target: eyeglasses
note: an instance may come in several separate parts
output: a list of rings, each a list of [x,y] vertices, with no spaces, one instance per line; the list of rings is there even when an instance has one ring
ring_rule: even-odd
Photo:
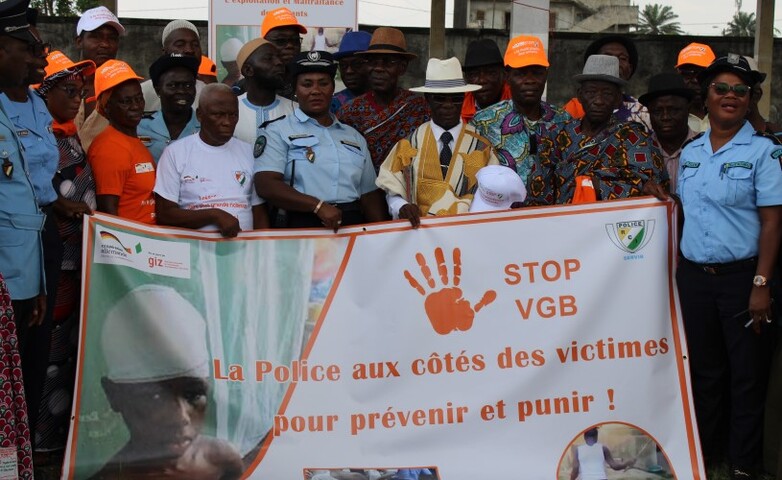
[[[743,97],[747,95],[750,91],[752,87],[742,84],[732,85],[722,82],[712,82],[709,86],[714,89],[716,94],[722,96],[727,95],[731,91],[733,91],[737,97]]]
[[[339,69],[346,71],[350,69],[356,71],[362,69],[368,65],[368,60],[361,58],[351,58],[349,59],[345,59],[339,60]]]
[[[83,89],[79,89],[73,86],[69,85],[62,85],[54,87],[64,92],[68,98],[74,98],[78,96],[81,99],[85,99],[88,95],[87,90]]]
[[[136,96],[120,98],[114,100],[115,103],[124,109],[129,109],[135,105],[139,105],[143,108],[145,104],[144,95],[136,95]]]
[[[704,69],[678,69],[679,74],[683,77],[686,78],[694,78]]]
[[[289,45],[296,47],[301,45],[303,39],[298,35],[287,37],[268,37],[265,39],[274,45],[279,48],[283,48]]]
[[[464,101],[465,96],[462,94],[430,94],[429,98],[430,98],[432,102],[439,105],[454,104],[461,105]]]
[[[399,58],[383,57],[375,57],[367,60],[367,64],[368,64],[370,68],[393,68],[397,66],[404,60]]]

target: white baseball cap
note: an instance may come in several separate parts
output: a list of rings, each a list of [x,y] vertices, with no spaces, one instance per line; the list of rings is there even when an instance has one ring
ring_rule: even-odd
[[[498,165],[490,165],[480,169],[476,175],[478,186],[469,210],[471,212],[499,211],[509,209],[513,203],[522,202],[526,199],[526,189],[519,175],[510,167]]]
[[[118,19],[109,9],[104,6],[100,6],[84,11],[82,14],[77,24],[76,32],[77,36],[82,34],[85,31],[93,31],[106,24],[108,24],[115,28],[120,35],[125,35],[125,29],[121,24]]]
[[[107,379],[119,383],[145,383],[183,377],[194,377],[203,378],[209,376],[209,354],[207,346],[206,322],[201,314],[173,288],[160,285],[149,284],[137,287],[118,300],[105,317],[101,337],[101,346],[107,369]]]

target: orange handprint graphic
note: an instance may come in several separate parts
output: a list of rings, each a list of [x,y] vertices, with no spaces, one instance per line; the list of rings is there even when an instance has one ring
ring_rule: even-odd
[[[448,334],[455,330],[466,331],[472,327],[475,314],[496,299],[496,292],[492,290],[487,290],[473,310],[469,301],[464,299],[462,291],[459,287],[461,274],[461,252],[459,248],[453,249],[453,259],[452,286],[448,287],[449,279],[443,251],[439,246],[434,252],[438,272],[443,288],[427,293],[425,289],[413,276],[408,270],[404,270],[404,276],[412,287],[425,297],[425,310],[434,330],[439,334],[444,335]],[[437,286],[435,280],[423,254],[419,252],[415,257],[425,281],[431,291]]]

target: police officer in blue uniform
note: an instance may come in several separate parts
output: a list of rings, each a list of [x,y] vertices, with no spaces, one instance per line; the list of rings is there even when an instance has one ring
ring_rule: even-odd
[[[742,56],[732,54],[715,60],[699,77],[709,114],[710,128],[685,146],[681,155],[678,186],[684,217],[677,281],[688,343],[695,409],[706,463],[716,464],[725,450],[725,438],[719,433],[727,430],[728,456],[734,479],[752,479],[761,457],[763,407],[769,351],[766,344],[774,336],[768,323],[772,320],[770,283],[780,243],[782,216],[782,148],[773,139],[757,133],[745,118],[750,104],[751,86],[757,83],[756,74]]]
[[[41,371],[36,361],[35,340],[42,337],[36,333],[44,317],[46,309],[46,292],[43,271],[43,252],[41,238],[45,217],[39,207],[41,200],[37,195],[35,169],[25,156],[25,147],[18,136],[18,126],[13,123],[0,103],[0,224],[0,269],[8,285],[14,309],[26,390],[37,391],[39,399],[43,377],[34,373]],[[26,14],[28,0],[10,0],[0,3],[0,90],[13,89],[23,85],[29,74],[29,65],[33,63],[33,55],[42,49],[40,42],[30,32]],[[30,428],[34,427],[33,408],[37,412],[38,404],[33,400],[33,406],[28,401],[28,417]]]
[[[200,127],[192,106],[195,100],[196,90],[196,80],[199,63],[199,58],[174,53],[161,56],[150,66],[149,73],[155,90],[160,98],[161,110],[144,115],[138,127],[138,134],[139,138],[149,151],[156,163],[166,146],[176,139],[183,138],[199,131]]]
[[[328,111],[333,96],[336,65],[328,51],[301,52],[290,64],[298,105],[293,114],[267,125],[254,144],[255,164],[254,168],[256,188],[259,195],[275,206],[288,211],[288,227],[325,227],[336,231],[340,225],[349,225],[383,220],[387,218],[384,197],[374,184],[376,176],[365,140],[358,131],[340,122]]]

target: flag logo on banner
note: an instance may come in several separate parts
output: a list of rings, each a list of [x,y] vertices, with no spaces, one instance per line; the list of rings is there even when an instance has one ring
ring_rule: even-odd
[[[463,299],[463,293],[460,286],[462,267],[461,252],[460,248],[454,248],[452,258],[452,269],[450,279],[442,248],[437,247],[434,251],[437,270],[442,288],[436,290],[437,284],[431,270],[423,254],[418,252],[415,257],[426,284],[429,288],[429,293],[408,270],[404,270],[404,275],[411,287],[415,289],[420,295],[425,297],[424,307],[433,329],[439,334],[446,335],[456,331],[469,331],[472,327],[475,314],[495,300],[497,296],[495,290],[487,290],[473,309],[469,300]]]
[[[645,247],[651,239],[654,232],[654,220],[630,220],[632,221],[618,222],[611,224],[606,224],[606,230],[609,237],[614,244],[620,249],[628,253],[636,253]]]
[[[101,242],[106,252],[110,252],[113,248],[116,252],[117,247],[118,248],[128,254],[132,254],[132,250],[124,245],[120,239],[115,235],[102,229],[100,232],[100,236]],[[122,255],[120,251],[119,253]]]

